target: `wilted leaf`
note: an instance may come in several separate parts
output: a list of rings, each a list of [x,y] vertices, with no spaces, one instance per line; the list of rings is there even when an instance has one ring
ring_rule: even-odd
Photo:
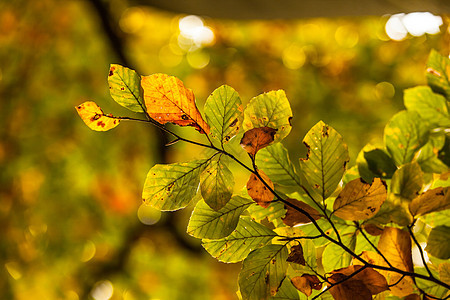
[[[450,61],[448,57],[443,56],[433,49],[430,54],[427,63],[426,75],[428,83],[433,89],[435,91],[440,93],[444,95],[450,100],[450,85],[449,81],[450,73]]]
[[[133,70],[122,66],[117,64],[111,64],[108,79],[109,88],[111,97],[119,104],[135,112],[144,112],[145,106],[143,98],[140,84],[141,80],[140,76]]]
[[[269,190],[266,186],[256,175],[252,173],[247,183],[247,190],[250,197],[259,205],[265,208],[269,206],[274,197],[273,193]],[[272,182],[262,170],[258,170],[258,172],[261,177],[269,186],[273,190],[274,187]]]
[[[254,202],[251,199],[242,197],[235,195],[231,199],[224,207],[217,211],[213,210],[206,204],[204,200],[200,200],[195,207],[190,218],[187,230],[187,233],[196,238],[218,239],[223,238],[231,234],[238,224],[239,217],[246,208]]]
[[[300,181],[294,167],[289,158],[289,155],[287,150],[282,143],[276,143],[265,148],[258,152],[258,154],[256,157],[256,165],[265,172],[272,181],[276,184],[284,186],[291,186],[300,187]]]
[[[229,86],[224,85],[213,91],[206,101],[204,108],[206,120],[211,127],[211,132],[213,136],[217,137],[222,144],[227,142],[238,133],[241,127],[242,119],[242,113],[241,100],[237,92]]]
[[[442,259],[450,259],[450,242],[449,244],[450,236],[450,227],[444,226],[438,226],[433,228],[428,236],[427,245],[425,249],[427,252],[435,257]]]
[[[269,243],[277,234],[265,226],[258,223],[247,217],[241,216],[238,225],[231,235],[219,240],[202,239],[202,245],[208,252],[212,256],[223,262],[231,263],[241,261],[253,250],[261,247]]]
[[[357,294],[357,299],[372,299],[372,295],[375,295],[389,289],[388,284],[385,277],[378,272],[371,268],[366,268],[349,279],[331,288],[330,292],[336,300],[353,300]],[[332,272],[332,276],[328,277],[331,283],[335,284],[345,279],[363,267],[358,265],[354,265],[338,270]]]
[[[209,160],[198,160],[185,163],[178,163],[167,165],[162,165],[158,164],[151,168],[146,179],[142,196],[146,204],[162,211],[173,211],[187,206],[197,192],[200,179],[200,174],[209,162]]]
[[[304,214],[297,209],[295,207],[299,208],[303,210],[307,213],[315,220],[322,218],[319,212],[307,204],[298,200],[289,198],[285,200],[294,206],[285,204],[284,206],[286,210],[286,214],[282,222],[288,226],[293,226],[299,224],[305,224],[313,222]]]
[[[410,200],[414,199],[419,193],[422,188],[423,182],[423,173],[420,167],[417,162],[411,162],[413,163],[408,163],[402,166],[396,171],[392,177],[391,184],[391,192],[402,197],[402,198]]]
[[[159,73],[142,77],[141,84],[144,91],[144,98],[147,111],[153,119],[162,124],[170,122],[182,126],[192,126],[202,133],[209,134],[210,129],[208,124],[204,121],[195,103],[195,97],[192,90],[185,88],[181,80],[173,76]]]
[[[220,158],[217,160],[212,160],[208,165],[203,171],[200,176],[200,180],[201,194],[205,202],[213,209],[217,211],[218,210],[225,206],[230,199],[233,193],[234,185],[235,184],[233,174],[223,162]]]
[[[322,284],[317,276],[308,274],[304,274],[301,276],[297,276],[292,278],[291,281],[295,288],[309,297],[312,293],[312,289],[319,290],[322,288]]]
[[[266,147],[274,141],[274,137],[277,130],[269,127],[262,127],[258,128],[254,128],[246,131],[243,137],[240,142],[240,144],[245,151],[254,157],[258,151]]]
[[[119,125],[121,118],[110,115],[105,115],[99,106],[95,102],[91,101],[87,101],[77,106],[76,109],[79,115],[86,125],[93,130],[98,131],[106,131],[111,129]]]
[[[411,248],[411,239],[408,232],[397,228],[389,227],[385,227],[378,244],[378,248],[390,263],[395,267],[405,271],[412,272],[413,268]],[[408,277],[404,277],[399,283],[394,286],[390,287],[392,294],[399,297],[403,297],[412,293],[414,291],[412,278]],[[388,278],[388,284],[394,284],[400,279],[401,275],[396,273],[392,273],[385,271],[380,272]],[[388,266],[384,261],[380,261],[380,264]]]
[[[413,111],[401,111],[393,116],[386,126],[384,132],[384,141],[388,151],[398,167],[411,161],[415,154],[428,140],[428,126],[421,118],[417,112]]]
[[[277,130],[274,138],[275,142],[279,142],[288,135],[292,127],[289,120],[292,118],[292,113],[289,102],[284,91],[279,90],[277,91],[273,91],[256,96],[250,101],[244,111],[244,116],[243,127],[245,131],[255,128],[265,127],[269,127]]]
[[[256,300],[265,299],[276,294],[282,283],[286,275],[287,264],[286,260],[288,253],[286,247],[282,245],[269,245],[251,252],[244,261],[238,280],[240,289],[243,299]]]
[[[381,179],[377,178],[370,184],[363,182],[360,177],[347,183],[335,201],[333,207],[335,215],[343,219],[352,221],[369,219],[377,213],[386,199],[387,195],[385,183]]]
[[[299,245],[292,246],[288,257],[286,262],[290,262],[302,265],[304,266],[306,263],[303,253],[303,250],[301,244],[297,244]]]
[[[448,112],[447,102],[445,98],[442,96],[433,92],[430,87],[424,86],[420,86],[404,90],[404,103],[406,107],[409,111],[417,111],[422,118],[436,127],[450,127],[450,116]]]
[[[369,170],[378,177],[383,178],[391,178],[394,173],[397,169],[397,168],[393,161],[391,157],[386,154],[383,150],[379,149],[374,149],[363,153],[364,157],[367,162]]]
[[[333,193],[343,176],[347,162],[349,161],[349,157],[347,147],[343,142],[342,137],[331,127],[320,121],[308,132],[303,141],[308,150],[307,159],[300,159],[300,166],[311,188],[325,199]]]
[[[433,189],[429,190],[415,198],[409,205],[409,208],[412,215],[417,216],[423,215],[434,212],[450,209],[450,187],[443,188],[443,187]]]

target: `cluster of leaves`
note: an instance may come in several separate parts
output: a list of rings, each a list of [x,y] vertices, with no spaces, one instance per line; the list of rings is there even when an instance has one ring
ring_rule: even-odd
[[[450,127],[448,104],[450,97],[450,60],[432,51],[428,62],[427,77],[430,86],[410,89],[405,92],[405,110],[395,115],[385,127],[383,146],[367,145],[357,157],[357,166],[348,169],[349,154],[341,135],[330,126],[321,121],[311,128],[302,141],[309,151],[307,157],[299,160],[299,170],[290,160],[288,152],[281,142],[290,133],[292,113],[288,99],[282,90],[268,92],[252,98],[244,109],[238,93],[229,86],[220,86],[206,99],[203,118],[196,105],[194,95],[178,78],[161,74],[140,77],[135,71],[118,65],[111,65],[108,81],[112,98],[122,106],[145,115],[146,119],[119,117],[104,113],[94,102],[86,102],[76,107],[80,116],[91,129],[103,131],[113,128],[123,120],[137,120],[151,123],[174,137],[173,143],[183,141],[209,149],[205,158],[188,162],[152,166],[145,181],[143,196],[144,202],[161,211],[172,211],[184,208],[195,199],[196,203],[187,228],[187,234],[202,240],[203,247],[215,258],[226,263],[243,262],[238,281],[239,289],[238,295],[244,299],[305,299],[310,298],[333,299],[371,299],[375,295],[414,299],[437,299],[450,297],[450,249],[447,241],[450,236],[449,210],[450,206],[448,160],[448,131]],[[186,139],[164,126],[168,122],[183,126],[192,126],[207,138],[206,143]],[[250,173],[246,188],[236,193],[234,177],[228,166],[236,162]],[[233,153],[236,142],[248,153],[248,161],[239,158]],[[417,248],[422,266],[413,264],[412,248]],[[426,241],[427,257],[420,244],[421,240]]]

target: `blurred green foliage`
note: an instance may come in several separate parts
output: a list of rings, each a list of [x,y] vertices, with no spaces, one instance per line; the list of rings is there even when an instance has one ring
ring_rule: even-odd
[[[112,299],[229,299],[234,297],[239,265],[219,264],[185,233],[189,211],[165,215],[154,225],[142,225],[137,216],[142,188],[148,168],[164,159],[158,152],[161,133],[145,124],[123,124],[113,131],[99,134],[88,129],[78,117],[73,106],[92,98],[107,112],[122,115],[130,113],[110,100],[106,78],[110,63],[116,63],[117,59],[91,3],[84,1],[23,1],[5,1],[0,6],[0,222],[2,230],[0,241],[0,299],[83,299],[108,293],[113,288]],[[232,21],[204,19],[204,23],[214,34],[214,40],[195,47],[189,39],[180,37],[179,21],[182,16],[140,7],[128,7],[126,1],[116,0],[110,3],[111,21],[116,25],[128,59],[141,75],[159,72],[177,76],[195,93],[200,108],[212,90],[223,84],[229,84],[237,90],[245,103],[252,97],[269,90],[285,89],[294,111],[293,130],[285,142],[295,158],[306,153],[300,139],[320,118],[343,134],[352,158],[368,141],[381,139],[383,126],[392,115],[402,108],[402,89],[425,83],[424,65],[431,48],[448,51],[446,25],[442,26],[440,34],[411,37],[399,42],[389,40],[384,31],[385,18],[375,17],[344,19],[311,19],[295,21]],[[167,161],[177,161],[196,156],[197,150],[179,142],[168,150]],[[194,129],[182,129],[188,135],[196,135]]]

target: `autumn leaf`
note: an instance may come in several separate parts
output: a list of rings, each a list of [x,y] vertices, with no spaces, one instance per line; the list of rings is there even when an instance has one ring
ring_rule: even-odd
[[[121,118],[112,116],[113,115],[108,115],[104,114],[102,110],[95,102],[91,101],[87,101],[77,106],[76,109],[79,115],[87,126],[93,130],[98,131],[106,131],[111,129],[119,125]]]
[[[440,187],[433,189],[429,190],[415,198],[409,205],[409,208],[412,215],[416,216],[423,215],[434,212],[445,210],[450,208],[450,187]]]
[[[195,103],[195,97],[191,89],[185,88],[181,80],[173,76],[169,76],[165,74],[159,73],[142,77],[141,83],[144,93],[144,100],[147,111],[152,118],[162,124],[173,123],[182,126],[192,126],[202,133],[209,134],[210,129],[208,124],[204,121]]]
[[[140,85],[141,78],[134,70],[127,68],[117,64],[111,64],[108,79],[109,88],[111,97],[119,104],[135,112],[139,112],[143,113],[145,108],[144,101],[142,97],[142,93]]]
[[[285,204],[285,208],[287,211],[285,217],[282,219],[284,224],[288,226],[293,226],[299,224],[306,224],[312,222],[306,215],[290,205]],[[320,213],[315,209],[309,205],[301,201],[294,199],[289,199],[289,198],[285,200],[294,206],[299,208],[303,210],[309,214],[315,221],[321,218]]]
[[[351,300],[355,299],[355,295],[358,295],[358,299],[372,299],[372,295],[375,295],[389,289],[386,279],[383,275],[371,268],[365,268],[363,266],[357,265],[353,265],[348,267],[333,271],[331,276],[328,278],[331,284],[338,284],[330,288],[330,292],[336,300]],[[358,271],[360,272],[348,279],[347,278]],[[343,283],[338,283],[346,279]],[[364,268],[361,272],[361,268]]]
[[[266,186],[256,175],[252,173],[247,183],[247,190],[250,197],[259,205],[265,208],[269,206],[274,197],[273,193]],[[269,186],[273,190],[274,186],[272,182],[268,177],[262,170],[258,170],[258,172],[261,177]]]
[[[378,248],[380,251],[393,266],[404,271],[412,272],[413,268],[411,248],[411,241],[409,233],[400,229],[392,227],[385,227],[378,244]],[[413,280],[409,277],[404,277],[400,282],[401,274],[387,272],[382,270],[382,274],[388,277],[389,284],[394,284],[399,280],[398,284],[390,287],[392,294],[399,297],[405,297],[413,292]],[[381,266],[382,265],[388,266],[384,261],[380,261]]]
[[[382,234],[383,230],[383,228],[374,224],[370,224],[370,223],[362,226],[363,229],[368,233],[373,236],[378,236]]]
[[[260,127],[258,128],[254,128],[246,131],[243,137],[240,142],[240,144],[245,151],[249,153],[253,158],[259,150],[264,148],[274,141],[274,137],[277,131],[278,130],[268,127]]]
[[[303,249],[300,243],[297,245],[291,247],[291,251],[287,259],[288,262],[291,262],[302,265],[304,266],[306,263],[303,253]]]
[[[291,281],[295,288],[309,297],[312,293],[312,289],[319,290],[322,288],[322,284],[317,276],[308,274],[304,274],[301,276],[297,276],[292,278]]]
[[[370,218],[376,214],[386,199],[387,193],[385,184],[380,178],[375,178],[371,184],[365,183],[360,177],[347,183],[336,199],[333,206],[334,212],[335,215],[345,220],[355,221],[360,220],[365,220]]]

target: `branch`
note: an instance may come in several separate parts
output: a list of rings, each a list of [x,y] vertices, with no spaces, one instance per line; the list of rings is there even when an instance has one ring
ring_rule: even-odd
[[[414,220],[410,226],[407,226],[409,233],[417,247],[418,247],[422,262],[428,273],[430,277],[434,277],[431,271],[428,266],[427,262],[426,262],[424,253],[422,248],[418,241],[413,233],[412,228],[415,224],[416,220]]]

